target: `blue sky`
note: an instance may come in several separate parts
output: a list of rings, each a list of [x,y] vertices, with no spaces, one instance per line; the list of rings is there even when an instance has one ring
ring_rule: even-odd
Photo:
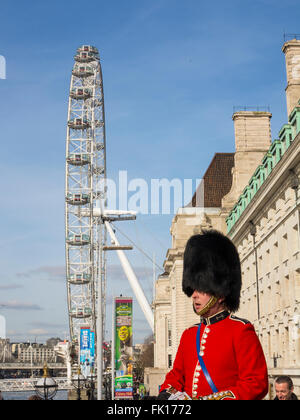
[[[6,58],[7,80],[0,80],[1,159],[0,164],[2,203],[0,210],[1,229],[0,246],[1,252],[0,313],[6,317],[10,340],[36,339],[40,342],[53,335],[63,337],[67,331],[66,290],[64,279],[64,194],[65,146],[68,93],[74,53],[79,45],[91,43],[100,50],[104,81],[106,119],[108,176],[116,180],[119,170],[127,170],[129,179],[144,178],[148,183],[153,178],[201,179],[215,152],[234,152],[234,141],[232,117],[233,106],[269,105],[272,113],[272,134],[274,139],[287,119],[285,93],[286,80],[284,57],[281,51],[284,33],[299,33],[299,1],[256,0],[246,1],[157,0],[124,0],[56,1],[19,1],[1,3],[0,54]],[[139,216],[137,222],[129,222],[119,227],[150,255],[155,253],[157,262],[161,267],[171,240],[169,230],[172,216]],[[152,265],[141,253],[132,252],[129,256],[150,301],[152,291]],[[115,257],[110,257],[109,294],[132,294]],[[135,342],[142,341],[151,332],[139,309],[135,303]]]

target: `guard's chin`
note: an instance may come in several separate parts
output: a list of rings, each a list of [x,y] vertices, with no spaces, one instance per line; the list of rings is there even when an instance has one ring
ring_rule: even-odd
[[[217,300],[218,299],[214,296],[212,296],[205,306],[199,311],[197,312],[194,306],[194,303],[193,306],[194,312],[199,316],[205,316],[205,315],[209,310],[210,309],[216,304]]]
[[[198,312],[197,311],[195,308],[194,304],[191,306],[193,306],[193,310],[194,312],[197,316],[201,316],[201,312],[202,311]]]

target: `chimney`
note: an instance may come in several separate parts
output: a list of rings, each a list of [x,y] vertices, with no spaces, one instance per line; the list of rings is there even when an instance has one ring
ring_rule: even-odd
[[[272,115],[270,112],[240,111],[233,114],[235,137],[235,146],[236,148],[234,160],[234,166],[232,170],[232,186],[230,191],[227,195],[223,197],[222,203],[222,207],[229,209],[235,204],[268,150],[271,144],[271,127],[270,122]]]
[[[283,46],[282,50],[285,55],[286,62],[287,84],[286,91],[287,107],[288,117],[289,117],[294,108],[297,106],[300,98],[300,40],[294,39],[286,42]]]

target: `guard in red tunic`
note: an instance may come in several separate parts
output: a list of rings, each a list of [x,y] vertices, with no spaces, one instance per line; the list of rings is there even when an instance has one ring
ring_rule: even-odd
[[[183,333],[172,370],[167,375],[162,387],[158,399],[172,399],[177,391],[184,392],[192,399],[205,400],[258,400],[264,398],[268,391],[268,381],[267,368],[262,348],[253,326],[250,322],[232,315],[239,309],[241,286],[241,272],[239,256],[235,247],[229,238],[216,231],[207,231],[200,235],[195,235],[188,241],[184,256],[183,291],[192,298],[194,311],[200,316],[200,324],[192,326]]]

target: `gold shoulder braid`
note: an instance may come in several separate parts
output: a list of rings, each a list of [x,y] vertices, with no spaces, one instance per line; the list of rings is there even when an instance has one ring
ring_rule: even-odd
[[[226,398],[235,399],[237,399],[236,398],[232,391],[228,390],[229,391],[225,391],[216,393],[206,396],[202,397],[194,398],[196,400],[222,400]]]

